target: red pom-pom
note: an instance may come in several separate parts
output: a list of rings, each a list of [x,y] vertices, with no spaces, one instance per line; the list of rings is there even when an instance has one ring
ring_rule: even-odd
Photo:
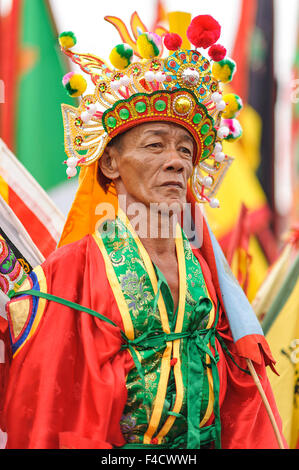
[[[169,33],[165,35],[164,40],[164,44],[167,49],[171,51],[173,51],[177,50],[181,47],[182,43],[182,39],[181,36],[176,33]]]
[[[224,59],[226,55],[227,51],[225,47],[219,44],[215,44],[210,47],[209,52],[208,50],[209,55],[213,61],[218,62]]]
[[[187,36],[189,40],[195,47],[199,47],[206,48],[213,45],[219,38],[221,33],[221,27],[217,21],[213,17],[209,15],[199,15],[192,20],[187,30]]]

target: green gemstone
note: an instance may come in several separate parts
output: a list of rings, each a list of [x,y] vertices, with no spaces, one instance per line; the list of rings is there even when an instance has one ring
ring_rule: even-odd
[[[155,70],[159,68],[160,64],[158,62],[154,61],[153,61],[151,65],[154,70],[155,68]]]
[[[146,103],[142,102],[138,102],[135,104],[135,108],[138,113],[142,113],[145,112],[146,108]]]
[[[213,138],[211,135],[207,137],[204,142],[205,145],[208,146],[213,142]]]
[[[196,113],[193,118],[193,122],[194,124],[198,124],[201,120],[202,119],[202,115],[200,113]]]
[[[129,118],[130,114],[128,109],[124,108],[120,110],[119,115],[122,120],[125,120]]]
[[[84,139],[80,136],[77,136],[75,139],[75,145],[80,146],[82,144],[83,140]]]
[[[210,127],[208,124],[204,124],[201,129],[201,133],[202,135],[206,135],[209,131]]]
[[[101,92],[105,92],[107,89],[107,85],[104,83],[100,83],[99,85],[99,89]]]
[[[211,152],[207,149],[205,149],[202,154],[202,158],[206,158],[210,153]]]
[[[75,126],[77,127],[81,127],[83,123],[84,122],[80,119],[82,118],[76,118],[75,122]]]
[[[155,103],[155,109],[158,111],[164,111],[166,107],[166,104],[164,100],[157,100]]]
[[[111,117],[108,117],[107,121],[107,125],[108,127],[113,128],[115,127],[117,122],[115,118],[113,116],[109,116]]]

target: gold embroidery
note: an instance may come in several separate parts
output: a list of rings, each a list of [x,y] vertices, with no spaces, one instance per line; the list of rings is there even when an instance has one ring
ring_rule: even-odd
[[[27,336],[22,344],[13,355],[14,358],[26,343],[34,334],[39,324],[44,313],[47,301],[45,299],[39,298],[38,301],[38,305],[34,320],[29,332]],[[20,312],[22,304],[24,305],[23,327],[27,320],[29,315],[32,313],[29,300],[25,298],[11,303],[8,310],[12,309],[16,309],[13,313],[15,314],[17,310],[17,303],[20,305]],[[45,275],[43,270],[41,266],[38,266],[32,271],[36,274],[39,285],[41,292],[47,293],[47,284]],[[32,288],[28,279],[22,285],[20,290],[23,291]],[[29,306],[26,311],[25,309],[26,305],[30,305]],[[27,311],[27,316],[25,315]]]
[[[182,235],[180,227],[177,225],[176,236],[176,246],[179,269],[179,303],[177,319],[175,330],[176,334],[182,331],[185,311],[186,293],[187,289],[186,276],[186,270],[184,250]],[[182,407],[184,396],[184,389],[181,366],[180,349],[181,340],[175,340],[173,343],[173,356],[178,360],[174,367],[174,374],[176,386],[176,397],[174,406],[172,412],[176,413],[180,413]],[[176,417],[174,416],[169,416],[162,428],[157,436],[159,442],[161,442],[162,438],[168,433],[175,421]]]
[[[12,327],[12,331],[14,338],[14,342],[21,332],[27,320],[30,313],[30,300],[28,297],[23,299],[11,301],[8,305],[8,312]],[[32,288],[31,287],[29,279],[26,279],[20,287],[19,292]]]

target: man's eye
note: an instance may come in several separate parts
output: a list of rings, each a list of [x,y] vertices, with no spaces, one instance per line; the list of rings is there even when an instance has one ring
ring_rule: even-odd
[[[158,142],[154,142],[156,143],[147,144],[146,147],[149,148],[161,148],[162,146],[162,144]]]
[[[180,150],[182,152],[188,155],[192,156],[192,154],[191,150],[185,147],[181,147]]]

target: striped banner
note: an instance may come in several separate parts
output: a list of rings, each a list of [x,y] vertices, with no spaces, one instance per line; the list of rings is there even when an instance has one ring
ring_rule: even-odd
[[[29,235],[37,249],[41,252],[42,255],[45,259],[51,252],[55,250],[65,222],[65,217],[58,209],[47,194],[30,174],[9,150],[0,138],[0,195],[11,210],[13,215],[17,218]],[[3,217],[4,208],[2,202],[0,209]]]

